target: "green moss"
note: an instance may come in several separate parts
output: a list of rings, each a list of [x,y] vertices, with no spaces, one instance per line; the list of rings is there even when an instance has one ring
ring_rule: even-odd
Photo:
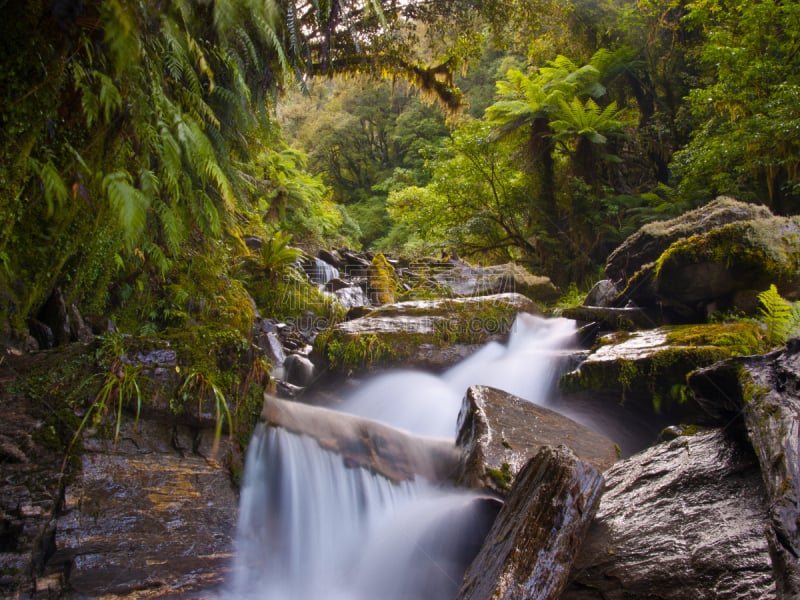
[[[390,304],[396,301],[398,282],[396,273],[394,268],[382,253],[378,253],[374,257],[368,269],[368,289],[371,301],[376,304]]]
[[[509,463],[503,462],[500,469],[495,469],[487,468],[486,472],[496,486],[498,490],[504,491],[508,491],[510,488],[513,480],[513,476],[511,472]]]

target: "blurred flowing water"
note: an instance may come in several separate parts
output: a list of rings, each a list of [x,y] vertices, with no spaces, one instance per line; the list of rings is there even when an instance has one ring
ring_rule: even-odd
[[[260,425],[250,443],[241,500],[234,571],[226,597],[281,600],[442,600],[456,596],[464,571],[479,549],[499,507],[498,502],[473,492],[422,479],[397,483],[361,468],[348,467],[340,456],[323,449],[312,439]],[[561,367],[561,350],[573,343],[575,323],[562,319],[545,319],[523,314],[516,319],[508,344],[491,344],[440,376],[410,371],[393,372],[368,382],[341,407],[341,411],[376,420],[417,435],[455,439],[458,413],[467,387],[474,384],[492,385],[535,402],[544,403]]]

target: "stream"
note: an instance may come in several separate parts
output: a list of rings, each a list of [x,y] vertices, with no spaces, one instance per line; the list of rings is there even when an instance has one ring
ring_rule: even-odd
[[[323,449],[313,439],[260,424],[249,446],[239,514],[236,559],[225,597],[273,600],[440,600],[457,596],[464,571],[477,553],[500,504],[480,493],[420,478],[399,484],[359,467],[348,467],[339,455]],[[439,376],[415,371],[400,371],[381,375],[364,383],[337,410],[384,423],[415,435],[455,440],[462,399],[468,386],[476,384],[495,386],[536,403],[548,405],[550,394],[574,342],[575,326],[572,320],[542,318],[520,313],[507,344],[492,343]]]

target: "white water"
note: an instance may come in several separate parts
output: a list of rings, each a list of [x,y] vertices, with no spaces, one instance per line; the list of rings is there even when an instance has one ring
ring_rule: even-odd
[[[226,593],[229,597],[259,600],[444,600],[456,596],[464,570],[475,555],[495,513],[475,493],[445,487],[423,480],[396,484],[360,468],[346,468],[340,456],[321,449],[315,441],[279,429],[259,427],[250,443],[242,492],[233,580]],[[557,368],[553,353],[570,343],[575,328],[571,321],[520,315],[507,345],[491,344],[440,377],[407,371],[382,376],[366,384],[345,406],[344,411],[375,419],[419,435],[454,438],[457,417],[466,386],[474,384],[494,385],[534,401],[542,401],[552,385]]]
[[[415,371],[401,371],[380,376],[368,382],[340,407],[341,411],[377,420],[419,435],[455,438],[458,415],[466,389],[472,385],[485,385],[492,386],[539,404],[545,404],[560,369],[559,353],[574,342],[575,321],[564,319],[549,319],[521,313],[515,321],[507,344],[489,343],[476,353],[439,376]]]

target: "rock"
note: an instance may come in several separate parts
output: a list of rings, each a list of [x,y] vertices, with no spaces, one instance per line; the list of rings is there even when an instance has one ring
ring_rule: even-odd
[[[89,440],[80,459],[80,468],[67,485],[54,532],[55,551],[47,563],[48,572],[66,573],[66,584],[73,594],[89,597],[136,595],[146,588],[150,594],[179,596],[220,585],[228,569],[233,550],[233,534],[235,530],[237,497],[228,472],[193,450],[207,451],[212,432],[208,429],[199,434],[186,428],[176,428],[144,420],[134,432],[126,423],[116,449],[110,440]],[[205,436],[205,443],[198,443],[198,435]]]
[[[606,271],[610,279],[624,289],[614,302],[615,306],[624,306],[628,301],[645,308],[657,309],[653,313],[663,323],[705,322],[712,313],[723,311],[741,311],[753,314],[757,308],[757,295],[774,283],[782,295],[789,299],[800,298],[800,217],[775,217],[764,207],[740,203],[728,198],[719,198],[706,206],[667,222],[647,224],[627,240],[610,256]]]
[[[304,387],[310,384],[314,378],[314,364],[307,357],[297,354],[292,354],[285,358],[284,365],[285,380],[289,383],[297,386]]]
[[[560,389],[565,393],[583,392],[609,400],[621,402],[643,414],[647,414],[674,422],[711,424],[690,393],[685,378],[692,371],[732,356],[752,354],[760,345],[758,324],[743,321],[734,323],[670,326],[646,331],[626,332],[601,337],[599,346],[574,370],[563,375],[560,381]]]
[[[598,505],[604,478],[595,468],[577,459],[570,450],[562,446],[557,448],[546,446],[528,461],[520,472],[508,498],[488,534],[481,550],[466,572],[457,600],[531,600],[556,599],[566,585],[570,568]]]
[[[55,337],[51,328],[44,323],[34,318],[28,318],[27,323],[31,335],[38,345],[38,349],[49,349],[55,347]]]
[[[279,399],[266,394],[261,420],[269,426],[283,428],[292,433],[305,435],[315,439],[321,448],[340,454],[348,465],[366,468],[396,482],[412,479],[417,475],[421,475],[433,481],[451,480],[459,460],[459,453],[452,443],[445,440],[417,437],[377,422],[324,408]]]
[[[578,306],[563,309],[561,313],[562,317],[585,323],[597,323],[606,330],[616,331],[621,330],[631,331],[638,329],[653,329],[660,323],[660,318],[651,311],[636,307],[622,308],[591,306]]]
[[[366,255],[358,253],[348,249],[340,249],[339,254],[341,258],[341,269],[344,276],[351,277],[368,277],[368,269],[371,263],[372,258]]]
[[[396,292],[398,285],[397,275],[393,266],[391,265],[383,254],[377,253],[373,259],[368,269],[368,287],[367,289],[369,301],[375,305],[391,304],[395,302]]]
[[[459,416],[457,446],[463,449],[463,456],[457,478],[461,485],[478,488],[483,487],[503,495],[507,494],[524,464],[544,446],[566,445],[578,458],[604,471],[617,460],[615,445],[611,440],[553,411],[494,388],[483,386],[471,386],[467,391]]]
[[[699,598],[719,598],[759,600],[775,598],[775,585],[764,531],[767,524],[766,500],[755,457],[741,436],[730,435],[723,430],[715,430],[661,444],[617,463],[604,473],[606,484],[599,508],[572,569],[569,586],[561,596],[561,600],[614,600],[630,599],[693,600]]]
[[[338,289],[333,292],[337,302],[349,311],[353,309],[357,309],[362,307],[366,307],[369,303],[367,296],[362,288],[358,285],[354,285]]]
[[[521,266],[512,263],[483,267],[470,266],[464,263],[459,263],[436,273],[434,279],[451,290],[454,295],[458,297],[478,296],[505,293],[519,293],[536,302],[552,302],[558,298],[559,292],[548,277],[533,275]]]
[[[611,279],[604,279],[596,283],[589,292],[583,302],[584,306],[601,307],[611,307],[620,291]]]
[[[781,598],[800,598],[800,474],[800,340],[790,341],[785,349],[765,356],[732,359],[695,373],[690,381],[703,407],[719,417],[733,419],[744,419],[749,439],[757,455],[769,500],[769,528],[767,536],[774,565],[777,588]]]
[[[342,258],[336,250],[328,250],[322,249],[317,252],[317,257],[327,263],[331,265],[337,269],[341,269],[343,265]]]
[[[623,289],[631,277],[645,265],[656,261],[663,252],[673,243],[683,238],[703,233],[730,223],[773,217],[772,213],[764,206],[740,202],[728,197],[719,197],[706,205],[667,221],[648,223],[628,238],[609,256],[606,268],[607,277]]]
[[[491,296],[422,301],[409,301],[383,306],[371,311],[362,317],[340,323],[319,335],[315,342],[315,349],[325,357],[332,372],[346,375],[355,373],[374,372],[387,367],[407,367],[441,371],[461,360],[489,341],[506,341],[518,312],[541,313],[533,302],[520,294],[499,294]]]
[[[286,356],[275,326],[267,321],[261,321],[256,323],[253,330],[253,342],[264,354],[269,361],[273,369],[279,367],[284,363]]]
[[[60,287],[56,287],[37,316],[38,319],[49,327],[53,333],[55,346],[66,344],[71,341],[71,325],[66,303],[62,291]]]
[[[94,336],[91,329],[84,320],[79,310],[75,304],[71,304],[67,309],[70,326],[70,340],[85,343],[90,342]]]
[[[650,285],[627,293],[627,297],[647,302],[647,294],[651,292],[662,306],[688,318],[701,319],[716,310],[737,310],[754,312],[756,295],[774,283],[783,297],[793,300],[800,298],[800,217],[774,217],[735,223],[675,242],[661,255],[653,268]]]
[[[350,283],[340,278],[336,277],[328,281],[324,286],[326,291],[333,292],[350,287]]]

